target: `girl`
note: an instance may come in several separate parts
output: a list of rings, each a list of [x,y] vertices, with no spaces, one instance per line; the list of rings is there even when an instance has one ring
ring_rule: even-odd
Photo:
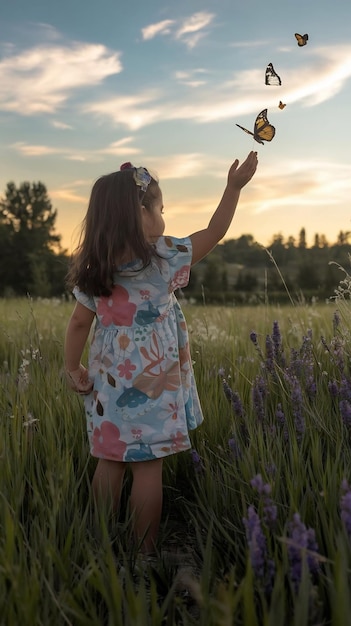
[[[162,463],[164,457],[191,448],[189,431],[200,425],[203,418],[193,374],[186,323],[174,291],[187,285],[191,266],[205,257],[224,236],[231,223],[242,189],[254,175],[257,165],[257,152],[251,152],[239,168],[238,159],[231,165],[223,196],[207,227],[182,239],[164,236],[163,201],[158,183],[145,168],[124,164],[119,171],[99,178],[93,186],[79,247],[71,266],[68,278],[77,302],[67,327],[65,339],[65,366],[68,381],[72,389],[85,396],[85,406],[91,454],[99,459],[92,483],[95,500],[118,507],[126,466],[130,464],[133,479],[130,498],[134,535],[143,552],[150,553],[154,550],[162,509]],[[92,323],[95,318],[95,325],[90,347],[88,371],[80,362]]]

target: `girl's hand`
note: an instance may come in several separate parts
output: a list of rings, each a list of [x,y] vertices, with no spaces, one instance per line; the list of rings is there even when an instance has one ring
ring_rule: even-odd
[[[257,152],[251,151],[245,161],[238,168],[239,162],[237,158],[232,165],[229,170],[228,177],[228,187],[234,190],[239,190],[243,187],[250,181],[254,174],[256,170],[258,161],[257,156]]]
[[[90,393],[93,389],[93,385],[92,381],[88,377],[88,371],[81,363],[79,368],[73,371],[66,371],[66,376],[67,382],[70,388],[74,391],[82,395],[86,395]]]

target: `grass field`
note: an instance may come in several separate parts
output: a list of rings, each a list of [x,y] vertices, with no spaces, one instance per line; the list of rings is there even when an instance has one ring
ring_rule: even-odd
[[[351,618],[351,442],[350,315],[349,292],[341,290],[337,300],[327,305],[274,307],[268,306],[233,308],[183,307],[188,322],[196,378],[206,422],[192,434],[193,451],[176,455],[165,462],[165,497],[158,560],[142,565],[129,548],[128,477],[119,518],[97,513],[91,503],[90,482],[96,461],[89,457],[82,400],[67,389],[62,373],[63,335],[73,304],[59,301],[0,300],[0,625],[5,626],[103,626],[185,625],[222,626],[240,625],[299,626],[316,625],[349,626]]]

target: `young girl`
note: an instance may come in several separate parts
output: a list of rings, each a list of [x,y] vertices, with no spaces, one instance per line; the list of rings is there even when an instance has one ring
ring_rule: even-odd
[[[191,266],[205,257],[224,236],[231,223],[242,188],[250,181],[257,167],[257,153],[251,152],[239,168],[238,159],[231,165],[223,196],[207,227],[182,239],[164,235],[163,200],[158,183],[145,168],[124,164],[119,171],[100,177],[94,185],[83,227],[81,243],[71,265],[68,282],[73,289],[77,302],[67,327],[65,341],[65,365],[68,381],[72,389],[85,396],[85,406],[91,454],[99,459],[92,484],[95,500],[118,507],[126,466],[130,464],[133,479],[130,498],[134,535],[143,552],[150,553],[154,550],[162,510],[162,463],[164,457],[192,448],[188,432],[201,424],[203,418],[193,374],[186,323],[174,291],[187,285]],[[90,347],[88,371],[80,362],[92,323],[95,318],[95,325]]]

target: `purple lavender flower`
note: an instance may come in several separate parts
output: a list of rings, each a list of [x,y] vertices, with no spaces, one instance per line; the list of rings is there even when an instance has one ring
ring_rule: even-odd
[[[340,501],[341,519],[348,535],[351,539],[351,487],[345,479],[342,482],[342,495]]]
[[[300,383],[296,376],[293,376],[286,374],[286,379],[289,383],[291,388],[291,402],[297,440],[301,441],[303,435],[305,430],[304,409],[303,397]]]
[[[342,420],[345,425],[345,426],[350,427],[351,425],[351,404],[348,400],[344,399],[340,401],[339,406],[340,413]]]
[[[246,536],[249,548],[249,553],[251,565],[255,576],[263,583],[266,593],[270,593],[273,587],[273,583],[275,572],[275,565],[272,559],[268,559],[267,543],[265,535],[262,529],[260,519],[253,505],[248,507],[248,515],[243,520],[246,530]]]
[[[328,389],[332,397],[335,398],[338,396],[339,392],[339,390],[337,382],[334,380],[328,382]]]
[[[238,417],[245,417],[245,411],[240,398],[238,392],[232,390],[228,384],[225,378],[223,378],[222,383],[224,393],[227,398],[230,402],[234,412]]]
[[[265,346],[266,350],[266,356],[265,365],[268,371],[272,373],[274,372],[274,345],[272,337],[269,335],[267,335],[266,338]]]
[[[195,449],[191,449],[191,456],[195,472],[198,473],[202,472],[204,469],[203,461],[198,453]]]
[[[228,445],[232,454],[233,455],[235,459],[237,459],[241,458],[242,455],[241,450],[239,445],[234,437],[233,437],[228,440]]]
[[[250,335],[250,339],[256,347],[257,345],[258,347],[257,333],[255,331],[251,331]]]
[[[274,357],[276,361],[281,367],[285,367],[285,359],[283,354],[283,350],[280,330],[279,326],[278,321],[273,321],[273,327],[272,338],[274,346]]]
[[[265,380],[264,380],[262,376],[257,376],[253,385],[252,390],[252,394],[253,402],[257,417],[262,422],[265,416],[265,408],[264,403],[267,393],[267,384]]]
[[[318,551],[318,545],[315,538],[315,531],[311,528],[307,529],[305,525],[301,520],[299,513],[295,513],[288,527],[288,531],[291,541],[288,546],[288,555],[290,567],[290,577],[296,592],[301,581],[302,571],[303,556],[306,555],[306,560],[309,571],[312,575],[317,575],[319,568],[319,560],[317,555]]]
[[[248,517],[243,519],[246,530],[246,537],[248,542],[251,565],[256,576],[262,579],[265,573],[265,566],[267,555],[267,548],[266,539],[262,529],[260,519],[253,505],[248,507]]]
[[[271,487],[269,483],[264,483],[261,474],[257,474],[250,482],[251,486],[257,491],[261,498],[262,502],[263,516],[263,520],[267,527],[271,529],[274,529],[277,518],[277,508],[270,496],[271,491]]]

